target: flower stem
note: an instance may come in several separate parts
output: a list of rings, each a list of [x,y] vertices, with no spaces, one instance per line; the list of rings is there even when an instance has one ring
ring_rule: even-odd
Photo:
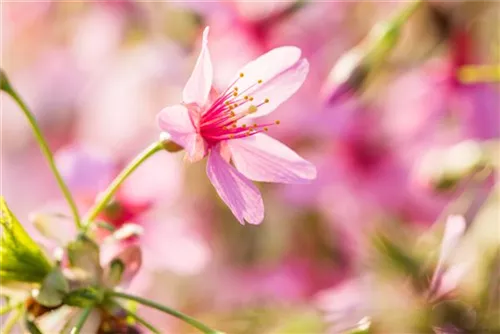
[[[165,306],[159,304],[153,301],[136,296],[130,295],[123,293],[114,291],[110,291],[110,296],[135,301],[146,306],[148,306],[169,314],[182,320],[206,334],[221,334],[223,333],[213,329],[191,317],[180,312]]]
[[[52,153],[33,114],[29,110],[27,106],[15,90],[11,86],[4,72],[0,70],[0,89],[4,91],[11,96],[12,99],[16,102],[27,118],[32,128],[33,132],[42,152],[49,164],[49,166],[56,179],[59,186],[64,196],[70,207],[75,223],[79,229],[81,226],[80,218],[76,204],[69,189],[65,183],[59,171],[56,166]]]
[[[115,178],[105,191],[99,196],[98,200],[86,215],[84,220],[83,231],[86,232],[88,228],[91,223],[97,216],[106,206],[110,201],[120,186],[127,178],[130,175],[145,161],[157,152],[164,149],[162,140],[155,142],[149,146],[143,151],[133,160],[129,164],[126,168],[121,171],[119,175]]]
[[[89,308],[85,308],[82,313],[75,326],[71,329],[70,334],[79,334],[89,316],[92,310],[92,307],[87,307]]]
[[[399,25],[400,26],[406,22],[414,13],[422,3],[424,1],[420,0],[414,0],[405,7],[398,15],[395,20],[395,24]]]
[[[16,309],[23,305],[23,302],[15,304],[12,304],[8,305],[0,309],[0,315],[2,315],[6,313],[12,311],[10,310]]]

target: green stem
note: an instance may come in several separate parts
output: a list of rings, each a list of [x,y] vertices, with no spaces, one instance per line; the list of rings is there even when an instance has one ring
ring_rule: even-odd
[[[82,313],[75,326],[71,329],[70,334],[79,334],[89,316],[92,310],[92,307],[87,307],[89,308],[85,308]]]
[[[213,329],[191,317],[180,312],[165,306],[159,304],[153,301],[136,296],[126,294],[121,292],[111,291],[109,296],[135,301],[139,303],[156,309],[171,315],[177,318],[182,320],[206,334],[222,334],[222,333]]]
[[[413,1],[399,13],[394,22],[396,25],[400,26],[406,22],[414,13],[422,3],[424,1],[422,0],[416,0],[414,1]]]
[[[152,332],[156,334],[160,334],[159,330],[157,329],[152,325],[144,319],[138,315],[134,312],[123,307],[117,303],[113,303],[122,310],[128,315],[148,329]]]
[[[27,106],[15,90],[11,86],[4,72],[0,71],[0,88],[12,97],[23,112],[28,120],[32,128],[34,134],[43,154],[48,162],[51,169],[64,196],[70,207],[76,225],[80,228],[81,224],[80,218],[76,204],[69,190],[56,166],[52,153],[33,114],[29,110]]]
[[[83,231],[86,232],[88,228],[91,223],[97,216],[109,203],[113,196],[116,192],[120,186],[127,178],[134,171],[146,160],[157,152],[164,149],[162,140],[155,142],[149,146],[137,156],[134,160],[130,162],[128,166],[124,169],[121,172],[112,182],[104,192],[99,196],[98,201],[94,205],[89,211],[86,216],[84,220]]]
[[[0,315],[2,315],[6,313],[23,305],[23,302],[22,302],[15,304],[11,304],[4,307],[0,309]]]
[[[17,312],[10,315],[3,325],[3,327],[1,330],[1,334],[9,334],[12,330],[13,328],[19,320],[22,315],[23,311],[22,306],[18,307]]]

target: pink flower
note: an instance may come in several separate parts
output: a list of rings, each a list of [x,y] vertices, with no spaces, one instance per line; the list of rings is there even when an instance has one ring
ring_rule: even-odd
[[[307,60],[301,58],[301,52],[299,48],[288,46],[274,49],[244,66],[236,75],[232,83],[220,95],[212,86],[213,71],[207,43],[208,27],[203,34],[202,48],[193,72],[183,91],[183,104],[167,107],[158,114],[159,127],[170,135],[172,140],[185,148],[187,159],[192,162],[198,161],[208,155],[207,174],[222,200],[227,204],[240,223],[258,224],[263,220],[264,210],[261,194],[250,180],[265,182],[303,183],[316,178],[316,168],[282,143],[264,134],[272,126],[280,122],[258,124],[253,122],[254,118],[269,114],[298,90],[304,81],[309,67]]]

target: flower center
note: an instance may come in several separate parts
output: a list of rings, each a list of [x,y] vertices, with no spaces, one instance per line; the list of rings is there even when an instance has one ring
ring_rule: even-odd
[[[279,120],[272,123],[259,124],[255,123],[249,124],[245,124],[242,120],[247,116],[256,113],[258,108],[270,101],[267,97],[262,101],[254,101],[254,97],[247,93],[258,85],[262,84],[263,80],[259,80],[242,91],[236,86],[238,80],[244,77],[244,73],[240,73],[239,77],[217,98],[201,117],[200,122],[200,133],[205,140],[210,145],[214,145],[220,141],[247,137],[261,132],[268,131],[269,126],[281,124]]]

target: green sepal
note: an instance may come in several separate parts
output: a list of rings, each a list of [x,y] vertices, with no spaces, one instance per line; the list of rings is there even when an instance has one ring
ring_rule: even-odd
[[[95,287],[87,287],[75,290],[66,295],[63,301],[63,303],[70,306],[74,306],[82,308],[85,308],[102,302],[104,298],[104,294],[103,291]]]
[[[61,304],[65,296],[69,291],[69,284],[59,267],[56,267],[47,275],[42,283],[40,288],[36,294],[35,293],[33,297],[41,304],[48,307],[53,307],[57,306]]]
[[[30,237],[8,207],[3,197],[0,197],[1,216],[0,219],[1,228],[0,247],[0,279],[23,282],[41,283],[50,272],[52,268],[51,263],[37,243]]]

